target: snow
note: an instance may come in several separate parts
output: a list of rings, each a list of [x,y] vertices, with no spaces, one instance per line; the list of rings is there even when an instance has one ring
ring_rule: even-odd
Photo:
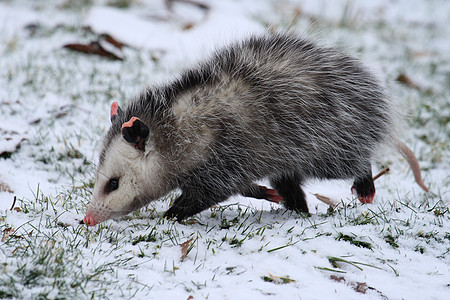
[[[164,1],[131,1],[129,9],[107,5],[115,1],[94,1],[90,6],[68,1],[39,2],[23,0],[0,2],[0,153],[11,152],[11,157],[0,158],[0,187],[5,184],[11,191],[0,189],[0,295],[28,299],[44,293],[47,298],[121,298],[219,299],[271,299],[447,299],[450,294],[450,212],[450,149],[449,128],[450,2],[442,0],[323,1],[228,1],[222,0],[204,1],[211,8],[207,10],[176,0],[169,11]],[[208,210],[198,215],[194,224],[180,224],[159,219],[168,206],[168,201],[157,201],[142,211],[90,228],[78,224],[85,214],[93,180],[101,136],[109,125],[109,106],[112,101],[125,102],[147,85],[177,74],[179,70],[208,55],[212,49],[251,34],[266,31],[268,25],[273,29],[286,29],[313,36],[328,45],[337,45],[356,55],[375,69],[412,122],[404,137],[422,163],[424,180],[433,192],[425,194],[413,181],[411,172],[398,154],[388,151],[379,157],[382,164],[390,163],[391,172],[376,181],[377,195],[372,205],[360,205],[350,194],[351,181],[310,181],[305,186],[311,217],[294,214],[273,203],[237,196],[231,198],[214,211]],[[91,41],[105,32],[127,45],[121,52],[123,62],[69,52],[61,47],[66,43]],[[314,197],[315,192],[342,203],[334,213],[327,213],[328,207]],[[400,73],[408,75],[421,88],[417,91],[394,82]],[[372,250],[339,239],[340,234],[371,244]],[[264,276],[289,277],[293,282],[278,284],[264,280]],[[181,262],[181,244],[192,238],[192,249]],[[341,261],[339,270],[330,264],[333,257],[355,262],[357,266]],[[156,241],[133,243],[140,236],[147,236],[153,231]],[[356,292],[354,288],[360,282],[369,286],[365,294]],[[37,284],[29,278],[37,269],[41,275]],[[15,196],[20,211],[10,209]],[[224,218],[232,225],[226,229],[220,228]],[[329,275],[342,276],[344,281],[333,280]],[[394,237],[396,246],[388,243],[388,236]],[[374,173],[382,168],[374,164]],[[296,10],[301,17],[296,24]],[[78,280],[83,289],[76,289]]]
[[[242,3],[231,1],[233,2],[213,1],[210,13],[205,12],[203,17],[195,15],[191,18],[185,14],[191,12],[186,7],[177,10],[175,6],[173,13],[168,14],[167,10],[161,5],[152,8],[155,12],[151,17],[140,10],[126,11],[117,8],[105,7],[98,7],[91,10],[84,23],[96,32],[111,34],[124,43],[138,48],[157,49],[178,60],[193,61],[199,58],[204,53],[231,40],[234,40],[252,33],[263,32],[262,25],[250,20],[248,16],[242,8]],[[189,24],[195,24],[191,30],[183,30],[183,26]],[[164,22],[158,20],[169,20]]]

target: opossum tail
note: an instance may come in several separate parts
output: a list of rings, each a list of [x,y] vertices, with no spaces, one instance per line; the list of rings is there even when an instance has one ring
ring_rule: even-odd
[[[407,161],[414,175],[415,180],[418,185],[425,191],[428,192],[429,190],[422,180],[421,172],[419,164],[417,159],[411,149],[404,143],[397,139],[393,142],[395,142],[395,146],[397,149]]]

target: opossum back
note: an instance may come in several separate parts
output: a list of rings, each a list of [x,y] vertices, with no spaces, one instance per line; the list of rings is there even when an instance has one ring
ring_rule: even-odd
[[[267,157],[279,157],[278,162],[302,160],[302,169],[315,170],[316,176],[326,172],[319,167],[326,165],[337,172],[352,173],[351,169],[361,169],[372,156],[376,147],[390,139],[392,124],[389,101],[383,88],[369,71],[357,60],[336,50],[319,46],[307,40],[283,35],[273,35],[262,37],[254,37],[217,52],[209,63],[202,65],[201,70],[214,73],[213,78],[224,78],[216,83],[223,91],[230,81],[236,85],[246,87],[238,97],[227,99],[227,106],[220,105],[222,115],[218,118],[232,119],[234,124],[230,133],[233,138],[241,137],[239,142],[247,146],[246,140],[252,140],[254,146],[265,151],[253,150]],[[217,94],[209,98],[218,100],[223,99]]]

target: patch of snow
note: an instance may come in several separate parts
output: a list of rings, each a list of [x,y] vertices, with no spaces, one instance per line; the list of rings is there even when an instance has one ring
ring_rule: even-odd
[[[155,14],[150,17],[139,11],[130,11],[109,7],[94,7],[89,13],[84,23],[98,33],[106,33],[133,47],[160,51],[170,57],[169,62],[180,61],[194,61],[209,51],[216,47],[250,34],[264,31],[262,25],[250,18],[239,2],[212,1],[207,3],[212,7],[202,20],[195,16],[191,20],[184,10],[176,10],[173,14],[167,15],[161,7],[157,8]],[[183,24],[192,24],[192,28],[182,29]],[[168,22],[157,21],[169,19]]]

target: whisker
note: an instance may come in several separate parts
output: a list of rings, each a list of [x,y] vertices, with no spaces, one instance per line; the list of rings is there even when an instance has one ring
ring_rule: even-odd
[[[99,170],[97,170],[98,174],[102,175],[104,177],[108,180],[111,179]]]

